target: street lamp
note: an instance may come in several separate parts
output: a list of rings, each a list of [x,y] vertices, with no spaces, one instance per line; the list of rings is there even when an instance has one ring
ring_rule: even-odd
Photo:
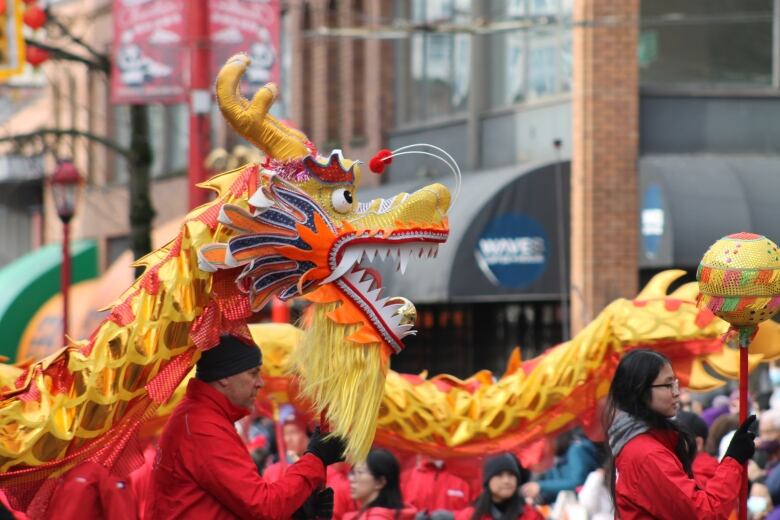
[[[61,289],[63,304],[62,324],[63,338],[63,346],[67,344],[67,339],[69,311],[69,294],[71,270],[70,243],[70,232],[69,225],[75,211],[83,181],[76,168],[70,160],[58,161],[54,174],[50,177],[49,181],[57,213],[63,225],[62,259],[61,274]]]

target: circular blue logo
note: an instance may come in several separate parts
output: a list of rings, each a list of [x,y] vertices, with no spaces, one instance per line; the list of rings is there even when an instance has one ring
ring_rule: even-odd
[[[548,239],[543,227],[535,220],[529,216],[517,214],[506,214],[492,220],[486,227],[477,241],[474,253],[478,265],[487,278],[495,285],[514,289],[526,286],[538,279],[545,269],[548,253]]]

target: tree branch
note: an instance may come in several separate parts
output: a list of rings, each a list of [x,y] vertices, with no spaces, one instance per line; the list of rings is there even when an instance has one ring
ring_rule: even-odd
[[[130,161],[134,160],[135,154],[131,149],[125,148],[114,141],[86,131],[75,129],[42,128],[38,130],[24,134],[18,134],[4,137],[0,137],[0,143],[11,143],[20,146],[37,139],[43,139],[50,136],[56,137],[69,136],[81,137],[91,141],[99,143]]]
[[[109,57],[105,54],[100,53],[82,39],[72,33],[69,28],[60,21],[56,16],[52,15],[51,11],[48,7],[46,10],[48,21],[57,27],[61,31],[62,35],[66,37],[74,43],[78,45],[92,55],[99,65],[104,66],[107,73],[110,65]]]
[[[24,39],[26,45],[38,47],[51,53],[53,59],[58,59],[78,62],[83,64],[92,69],[100,71],[108,74],[110,70],[108,59],[103,63],[99,63],[57,47],[28,38]]]

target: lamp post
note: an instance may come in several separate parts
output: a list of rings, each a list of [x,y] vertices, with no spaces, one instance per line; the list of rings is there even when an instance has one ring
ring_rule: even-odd
[[[62,259],[61,274],[61,289],[63,304],[62,324],[63,340],[63,345],[67,344],[69,309],[69,294],[71,270],[70,243],[70,233],[69,224],[74,214],[83,181],[76,168],[70,160],[64,160],[59,162],[49,181],[57,213],[63,225]]]

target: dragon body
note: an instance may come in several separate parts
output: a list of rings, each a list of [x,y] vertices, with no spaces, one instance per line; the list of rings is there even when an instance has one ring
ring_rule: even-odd
[[[73,341],[51,356],[9,373],[15,377],[0,388],[0,486],[15,507],[37,517],[44,509],[59,476],[84,461],[95,461],[123,475],[142,462],[136,434],[170,399],[204,350],[213,347],[224,332],[250,339],[247,322],[272,296],[287,299],[305,295],[313,301],[314,315],[297,369],[311,403],[338,434],[360,429],[361,435],[348,437],[348,455],[354,459],[364,456],[371,444],[390,354],[401,349],[403,337],[412,332],[401,311],[404,303],[381,295],[381,278],[365,264],[374,257],[396,260],[403,269],[410,260],[432,257],[448,234],[446,215],[450,201],[448,189],[437,183],[413,193],[359,204],[355,193],[360,181],[360,166],[337,151],[322,158],[304,135],[266,114],[277,93],[269,83],[250,102],[237,94],[239,81],[249,62],[241,54],[228,61],[217,78],[216,95],[224,115],[237,131],[267,154],[265,161],[216,176],[202,186],[216,192],[214,200],[188,214],[176,239],[139,261],[146,270],[113,305],[109,314],[87,340]],[[355,403],[342,405],[356,384],[366,393]]]
[[[722,337],[730,326],[707,310],[696,307],[697,284],[687,283],[668,295],[669,285],[683,275],[685,271],[671,270],[658,274],[636,298],[616,300],[604,309],[591,324],[569,341],[553,347],[539,357],[522,362],[516,349],[504,374],[497,378],[484,370],[463,381],[445,374],[431,377],[389,372],[379,413],[376,443],[407,453],[425,453],[436,459],[468,460],[496,451],[514,450],[529,466],[539,461],[540,451],[530,448],[575,425],[583,426],[586,431],[597,436],[600,432],[599,401],[606,396],[612,375],[622,355],[635,348],[650,348],[663,353],[671,359],[682,385],[694,391],[713,390],[738,377],[738,351],[725,345]],[[291,330],[289,343],[275,341],[265,354],[267,390],[264,397],[277,402],[296,399],[295,385],[286,374],[296,335]],[[780,324],[770,321],[762,323],[750,349],[749,369],[780,357]],[[263,326],[256,326],[256,339],[263,345]]]

